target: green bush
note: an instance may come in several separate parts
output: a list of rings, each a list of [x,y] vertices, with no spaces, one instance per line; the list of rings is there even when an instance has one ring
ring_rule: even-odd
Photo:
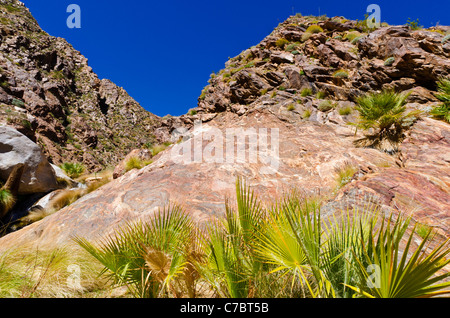
[[[300,95],[301,93],[302,98],[303,97],[311,96],[313,93],[311,88],[305,88],[303,90],[302,88]]]
[[[131,157],[124,163],[125,171],[130,171],[134,169],[141,169],[146,166],[152,163],[154,161],[148,160],[144,160],[140,159],[138,156],[135,156]]]
[[[291,111],[295,110],[295,105],[291,104],[290,103],[287,107],[288,112],[289,111]]]
[[[435,118],[446,121],[446,122],[450,123],[450,78],[442,78],[437,82],[438,88],[438,92],[436,95],[437,98],[443,102],[442,104],[433,108],[429,113]]]
[[[338,70],[333,73],[333,77],[336,78],[348,78],[349,76],[348,72],[345,70],[339,69],[341,70]]]
[[[334,108],[334,104],[329,100],[321,100],[318,106],[318,110],[322,112],[326,112],[329,111]]]
[[[360,39],[364,37],[365,36],[361,35],[359,36],[358,36],[354,38],[349,42],[352,44],[356,44]]]
[[[335,190],[339,190],[340,189],[350,182],[355,174],[358,170],[357,168],[352,165],[347,163],[342,167],[337,168],[335,169],[336,175],[336,182],[337,184]]]
[[[324,99],[327,95],[327,93],[323,91],[318,91],[316,95],[316,98],[319,99]]]
[[[395,61],[395,57],[391,57],[387,58],[384,62],[384,65],[387,66],[391,66]]]
[[[346,33],[343,39],[348,41],[350,42],[363,35],[360,32],[356,31],[351,31]]]
[[[15,99],[12,99],[11,104],[14,106],[22,108],[25,108],[25,103],[21,100],[17,99],[13,98]]]
[[[302,118],[306,119],[310,117],[311,115],[311,111],[308,109],[307,109],[303,112],[302,117]]]
[[[298,48],[298,44],[297,43],[294,43],[290,44],[285,47],[285,51],[293,53],[292,52],[294,51]]]
[[[276,46],[282,49],[284,49],[285,45],[286,45],[290,42],[284,38],[280,38],[276,41],[275,45],[276,43]]]
[[[345,116],[351,114],[352,112],[352,108],[349,106],[344,107],[340,108],[338,112],[341,116]]]
[[[59,167],[71,178],[76,178],[80,176],[85,170],[84,166],[82,164],[78,163],[64,163]]]
[[[419,24],[419,19],[415,20],[415,21],[410,19],[409,17],[406,24],[411,30],[419,30],[423,28],[423,26]]]
[[[314,25],[310,25],[306,30],[306,33],[310,33],[313,34],[323,32],[323,30],[320,26],[313,24]]]
[[[312,35],[312,33],[306,32],[304,33],[303,34],[301,38],[301,42],[306,42]]]

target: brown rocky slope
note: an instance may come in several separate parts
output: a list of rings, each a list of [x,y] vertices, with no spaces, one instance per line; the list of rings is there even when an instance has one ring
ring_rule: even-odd
[[[363,24],[338,18],[321,18],[294,16],[281,24],[259,44],[227,62],[224,70],[214,75],[200,97],[198,108],[189,115],[163,120],[157,133],[177,142],[159,155],[152,164],[140,170],[133,170],[84,197],[72,205],[45,219],[0,239],[0,245],[5,248],[32,242],[42,247],[52,247],[69,243],[74,235],[93,239],[112,231],[125,221],[148,215],[171,202],[178,202],[200,222],[224,214],[224,197],[233,198],[235,177],[242,176],[262,198],[269,201],[294,188],[310,194],[319,194],[326,199],[323,208],[325,212],[350,205],[362,206],[369,200],[375,201],[385,211],[400,211],[411,214],[414,220],[434,226],[443,235],[450,233],[450,126],[446,122],[435,120],[428,115],[429,109],[440,103],[434,95],[437,80],[450,74],[450,43],[442,40],[449,27],[413,31],[406,26],[384,26],[376,30],[368,30]],[[355,96],[384,88],[394,88],[399,91],[409,91],[407,110],[419,109],[423,113],[406,133],[397,151],[356,147],[354,141],[363,134],[347,124],[356,121]],[[226,145],[223,138],[232,127],[236,129],[238,135],[278,131],[279,152],[258,151],[258,159],[252,162],[248,156],[241,160],[221,161],[216,150],[211,152],[211,141]],[[182,162],[177,155],[184,145],[185,149],[202,149],[203,158]],[[348,180],[338,186],[337,171],[344,166],[351,166],[354,172]],[[251,144],[237,139],[230,144],[250,156]],[[323,31],[313,34],[305,32],[309,26],[318,24]],[[356,40],[349,41],[349,32],[359,33]],[[196,120],[202,120],[201,128],[193,126]],[[337,71],[344,71],[347,76],[337,76]],[[275,142],[277,135],[271,135],[270,143]],[[196,159],[195,154],[185,158]]]

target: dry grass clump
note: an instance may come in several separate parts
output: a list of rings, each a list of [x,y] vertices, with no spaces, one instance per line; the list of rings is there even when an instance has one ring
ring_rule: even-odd
[[[112,290],[108,286],[106,280],[98,276],[98,272],[101,268],[97,262],[93,261],[93,258],[83,250],[73,245],[70,247],[65,247],[49,251],[36,249],[34,246],[22,246],[18,248],[12,249],[0,255],[0,298],[69,298],[92,297],[109,297]]]

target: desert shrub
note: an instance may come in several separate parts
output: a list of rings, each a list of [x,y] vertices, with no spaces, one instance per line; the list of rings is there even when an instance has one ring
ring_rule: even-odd
[[[419,24],[419,19],[415,20],[410,20],[412,19],[408,18],[406,25],[407,26],[412,30],[419,30],[423,28],[423,26]]]
[[[339,190],[340,189],[350,182],[357,171],[357,168],[352,165],[348,163],[347,163],[341,167],[337,167],[335,170],[336,174],[336,186],[335,190]]]
[[[318,25],[312,24],[314,25],[310,25],[306,30],[306,33],[310,33],[313,34],[323,32],[323,29]]]
[[[352,44],[356,44],[360,39],[364,37],[364,35],[359,35],[361,36],[358,36],[354,38],[349,42]]]
[[[108,297],[111,291],[104,279],[97,276],[102,267],[85,251],[79,248],[60,248],[53,250],[39,250],[35,247],[29,246],[32,244],[26,244],[11,249],[7,252],[0,255],[0,298],[53,298]],[[80,284],[69,284],[73,272],[68,269],[75,264],[82,274],[80,278]]]
[[[3,5],[9,13],[14,13],[12,14],[16,13],[21,12],[21,9],[14,6],[10,4],[7,4]]]
[[[189,110],[188,114],[192,116],[197,114],[197,111],[194,109],[190,109],[192,110]]]
[[[443,102],[442,104],[434,107],[430,112],[430,113],[434,118],[446,121],[446,122],[450,123],[450,78],[442,78],[437,82],[438,88],[438,92],[436,95],[437,98]]]
[[[387,58],[384,62],[384,65],[387,66],[391,66],[395,61],[395,57],[391,57]]]
[[[329,111],[334,108],[334,104],[329,100],[321,100],[318,106],[318,110],[322,112],[326,112]]]
[[[338,110],[338,112],[341,116],[345,116],[351,114],[353,110],[352,109],[350,106],[345,106],[347,107],[343,107]]]
[[[52,213],[59,210],[72,204],[79,199],[84,195],[84,189],[79,188],[81,189],[70,189],[64,190],[56,195],[52,200],[52,205],[50,209],[52,211],[47,211],[48,213]]]
[[[346,33],[343,39],[348,41],[351,42],[362,35],[360,32],[356,31],[351,31]]]
[[[327,94],[326,92],[322,91],[318,91],[316,95],[317,100],[318,99],[322,99],[326,98]]]
[[[434,118],[446,121],[446,122],[450,123],[450,105],[446,104],[441,104],[441,105],[433,107],[433,108],[430,112],[430,113]]]
[[[306,42],[312,35],[312,33],[306,32],[304,33],[303,33],[301,38],[301,42]]]
[[[298,43],[292,43],[290,44],[285,46],[285,51],[293,53],[291,52],[295,51],[298,47]]]
[[[85,170],[84,166],[82,164],[78,163],[72,163],[66,162],[68,163],[64,163],[59,167],[71,178],[76,178],[80,176]]]
[[[169,147],[172,144],[169,142],[164,142],[166,143],[155,145],[150,149],[152,156],[155,156]]]
[[[311,111],[308,109],[307,109],[303,112],[302,117],[302,118],[306,119],[310,117],[311,115]]]
[[[260,92],[261,97],[262,96],[266,94],[268,91],[268,90],[266,87],[264,90],[263,88]]]
[[[25,103],[21,100],[14,98],[13,98],[11,102],[12,105],[15,106],[22,108],[25,108]]]
[[[313,93],[311,88],[305,88],[301,90],[300,95],[303,97],[311,96]]]
[[[276,41],[275,45],[276,43],[276,46],[282,49],[290,42],[284,38],[280,38]]]
[[[152,161],[150,160],[143,160],[141,159],[137,156],[132,156],[124,163],[125,171],[130,171],[134,169],[141,169],[146,166],[152,163]],[[151,148],[154,149],[156,148]]]
[[[435,233],[434,228],[426,224],[419,223],[417,224],[416,225],[416,234],[422,238],[423,239],[428,235],[432,235]]]
[[[301,53],[297,50],[295,50],[291,52],[291,54],[296,55],[300,54]]]
[[[290,111],[296,110],[295,109],[295,105],[294,104],[290,104],[287,106],[287,110]]]
[[[336,78],[348,78],[349,76],[348,72],[345,70],[339,69],[341,70],[338,70],[333,73],[333,77]]]
[[[251,62],[250,62],[243,67],[245,68],[251,68],[255,67],[255,63],[253,61]]]

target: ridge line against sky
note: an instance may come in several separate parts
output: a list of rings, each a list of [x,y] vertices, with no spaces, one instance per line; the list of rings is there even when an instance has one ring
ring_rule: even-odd
[[[197,106],[197,100],[211,73],[220,71],[229,57],[233,57],[250,47],[257,44],[273,31],[276,26],[293,14],[339,16],[354,20],[364,18],[368,4],[378,4],[381,9],[381,21],[396,25],[406,24],[408,18],[419,21],[426,28],[437,24],[450,25],[450,1],[408,1],[402,0],[394,2],[390,1],[301,1],[284,0],[272,1],[218,1],[186,1],[176,0],[169,2],[158,1],[80,0],[21,0],[29,9],[43,30],[53,36],[64,38],[89,60],[89,64],[100,79],[107,78],[123,88],[147,110],[159,116],[170,114],[175,116],[186,114],[188,110]],[[66,22],[68,17],[67,8],[72,3],[81,7],[81,29],[68,29]]]

